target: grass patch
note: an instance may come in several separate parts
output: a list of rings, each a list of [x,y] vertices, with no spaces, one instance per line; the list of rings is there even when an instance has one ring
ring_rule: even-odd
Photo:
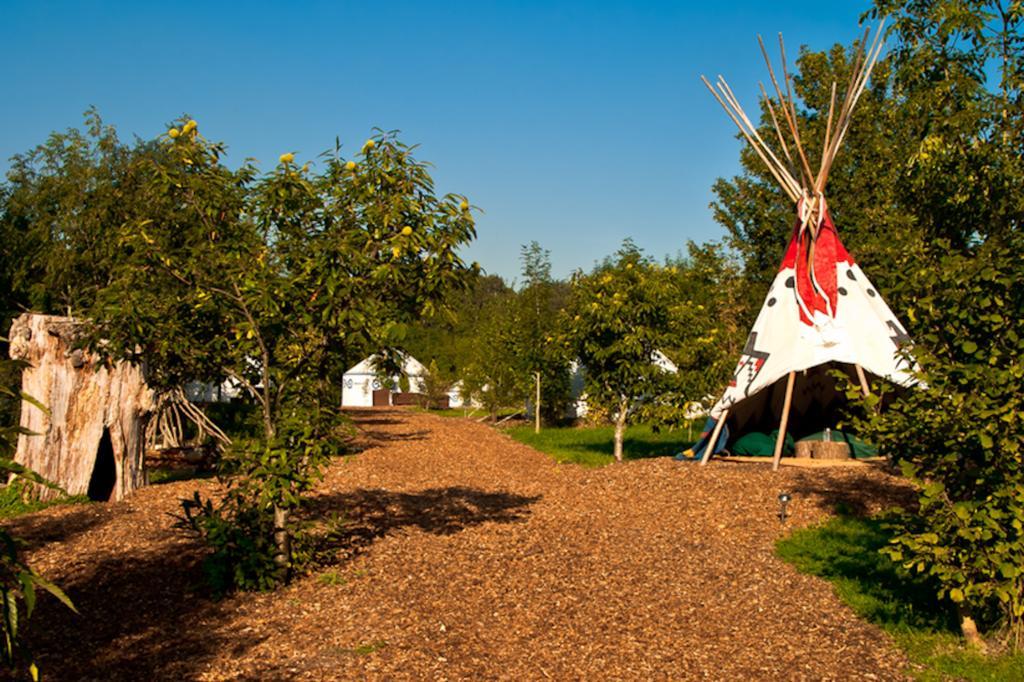
[[[601,466],[613,462],[614,426],[543,428],[539,434],[535,433],[532,425],[511,427],[505,431],[516,440],[548,454],[561,463],[574,463],[589,466]],[[628,460],[676,455],[694,443],[685,429],[654,431],[650,426],[642,424],[628,427],[624,436],[623,445],[624,458]],[[700,431],[700,425],[695,425],[690,432],[694,438]]]
[[[1024,655],[1007,655],[986,657],[964,647],[952,605],[938,599],[936,585],[927,579],[912,575],[878,551],[888,543],[891,533],[880,518],[860,518],[842,515],[818,526],[797,530],[776,544],[777,555],[804,573],[825,578],[834,585],[837,596],[859,616],[888,632],[914,664],[913,676],[922,681],[955,680],[989,681],[1024,679]]]
[[[71,496],[64,496],[53,500],[41,501],[25,497],[22,486],[16,482],[11,484],[0,486],[0,519],[6,519],[38,511],[50,507],[64,505],[90,503],[88,497],[83,495]]]

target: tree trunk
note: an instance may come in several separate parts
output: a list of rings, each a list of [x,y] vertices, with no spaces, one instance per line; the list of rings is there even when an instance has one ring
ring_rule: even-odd
[[[541,416],[540,412],[541,408],[541,375],[539,371],[535,373],[536,390],[535,413],[535,433],[540,433],[541,425]]]
[[[986,652],[986,646],[984,641],[978,631],[977,626],[969,610],[962,605],[958,605],[958,613],[960,617],[961,630],[967,644],[972,647],[982,652]]]
[[[290,510],[275,502],[273,509],[273,539],[275,546],[274,562],[277,567],[281,580],[287,580],[289,576],[291,553],[291,537],[288,525]],[[276,431],[270,402],[271,398],[269,391],[269,380],[264,372],[265,377],[262,398],[262,404],[266,446],[272,448],[276,435]]]
[[[146,426],[155,401],[139,366],[121,362],[107,367],[98,357],[72,347],[82,325],[69,318],[25,313],[12,322],[10,337],[10,356],[28,363],[22,374],[22,391],[46,407],[46,412],[28,402],[23,403],[20,425],[35,435],[19,435],[15,461],[28,467],[73,495],[87,495],[96,501],[120,500],[145,483],[144,458]],[[56,491],[38,487],[41,499],[49,499],[59,495]]]
[[[289,518],[289,510],[280,506],[275,504],[274,509],[274,539],[276,550],[274,561],[281,575],[281,580],[286,580],[288,576],[290,561],[290,533],[287,527]]]
[[[626,425],[628,405],[628,401],[623,398],[619,410],[615,420],[614,441],[614,456],[617,462],[623,462],[623,439]]]

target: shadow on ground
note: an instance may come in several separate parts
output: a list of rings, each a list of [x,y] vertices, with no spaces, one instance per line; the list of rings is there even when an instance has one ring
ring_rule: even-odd
[[[333,560],[340,563],[350,560],[364,551],[377,540],[398,529],[413,528],[437,535],[449,535],[482,523],[514,523],[524,521],[530,513],[528,507],[540,499],[506,492],[495,492],[463,487],[432,488],[414,493],[391,492],[379,489],[362,489],[351,492],[325,495],[313,499],[308,512],[312,519],[327,519],[336,515],[341,522],[331,535],[324,539],[320,551],[333,555]]]
[[[371,447],[382,444],[407,441],[421,441],[426,439],[430,432],[427,430],[414,430],[398,432],[372,430],[361,428],[361,434],[367,442],[364,447]]]
[[[365,413],[357,413],[352,415],[359,425],[374,425],[378,426],[399,425],[403,424],[406,422],[403,420],[381,416],[368,417]]]
[[[217,620],[230,618],[225,605],[205,598],[200,569],[202,549],[189,543],[168,542],[151,552],[119,553],[116,548],[100,561],[91,561],[84,570],[71,568],[70,576],[58,580],[79,611],[74,614],[49,597],[42,600],[30,623],[30,643],[45,679],[75,680],[195,679],[208,660],[227,646],[241,655],[260,642],[258,638],[217,628]]]
[[[51,542],[66,542],[81,534],[101,527],[111,520],[112,515],[104,504],[81,503],[69,508],[56,515],[44,515],[32,514],[4,520],[3,525],[5,529],[24,543],[25,548],[30,550]]]
[[[421,441],[426,439],[430,432],[426,429],[411,429],[407,427],[408,421],[394,408],[349,408],[343,411],[353,422],[358,429],[358,434],[349,445],[349,450],[354,454],[376,446],[403,441]],[[385,427],[406,426],[403,430],[390,430]]]
[[[80,613],[72,613],[48,596],[42,597],[29,627],[30,644],[46,680],[82,680],[197,679],[213,659],[229,651],[231,658],[245,658],[248,651],[262,642],[265,636],[232,626],[240,597],[214,601],[202,581],[201,565],[205,550],[198,544],[173,535],[150,551],[126,551],[114,545],[98,561],[94,554],[83,567],[69,563],[55,578],[72,599]],[[342,563],[368,549],[376,540],[402,528],[417,528],[429,533],[447,535],[487,522],[512,523],[526,519],[529,506],[540,498],[452,486],[405,494],[372,488],[314,497],[306,517],[316,522],[337,515],[346,521],[336,533],[324,539],[322,554],[329,563]],[[85,511],[59,519],[26,519],[23,528],[35,544],[66,539],[113,520],[110,514],[90,515]]]
[[[916,493],[905,482],[898,479],[873,477],[868,484],[863,477],[855,476],[843,478],[817,476],[813,470],[799,472],[795,477],[795,482],[790,492],[795,495],[819,497],[827,507],[848,515],[863,516],[870,514],[873,510],[900,507],[906,509],[916,506]]]
[[[833,582],[843,599],[862,617],[876,624],[890,627],[919,629],[932,632],[957,632],[958,623],[950,603],[936,598],[940,585],[930,577],[910,573],[881,552],[890,542],[895,533],[882,519],[847,516],[837,516],[820,526],[798,530],[778,543],[776,553],[805,573],[825,578]]]

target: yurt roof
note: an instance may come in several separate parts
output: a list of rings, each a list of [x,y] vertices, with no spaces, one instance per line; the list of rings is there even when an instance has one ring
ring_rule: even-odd
[[[376,354],[372,354],[345,372],[345,375],[375,375],[377,372],[375,365],[379,356]],[[427,373],[426,367],[414,357],[408,354],[403,354],[402,371],[404,375],[415,377],[422,376]]]

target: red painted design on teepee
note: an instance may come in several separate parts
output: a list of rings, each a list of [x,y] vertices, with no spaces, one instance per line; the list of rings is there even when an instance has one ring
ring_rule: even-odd
[[[811,314],[818,312],[835,317],[838,302],[837,263],[852,265],[854,261],[842,243],[830,216],[826,210],[816,238],[813,242],[809,231],[800,232],[800,221],[795,224],[792,237],[784,256],[780,270],[794,270],[795,291]],[[820,293],[812,283],[809,254],[814,243],[813,256],[813,271]],[[811,325],[812,321],[804,311],[803,307],[798,307],[801,322]]]

